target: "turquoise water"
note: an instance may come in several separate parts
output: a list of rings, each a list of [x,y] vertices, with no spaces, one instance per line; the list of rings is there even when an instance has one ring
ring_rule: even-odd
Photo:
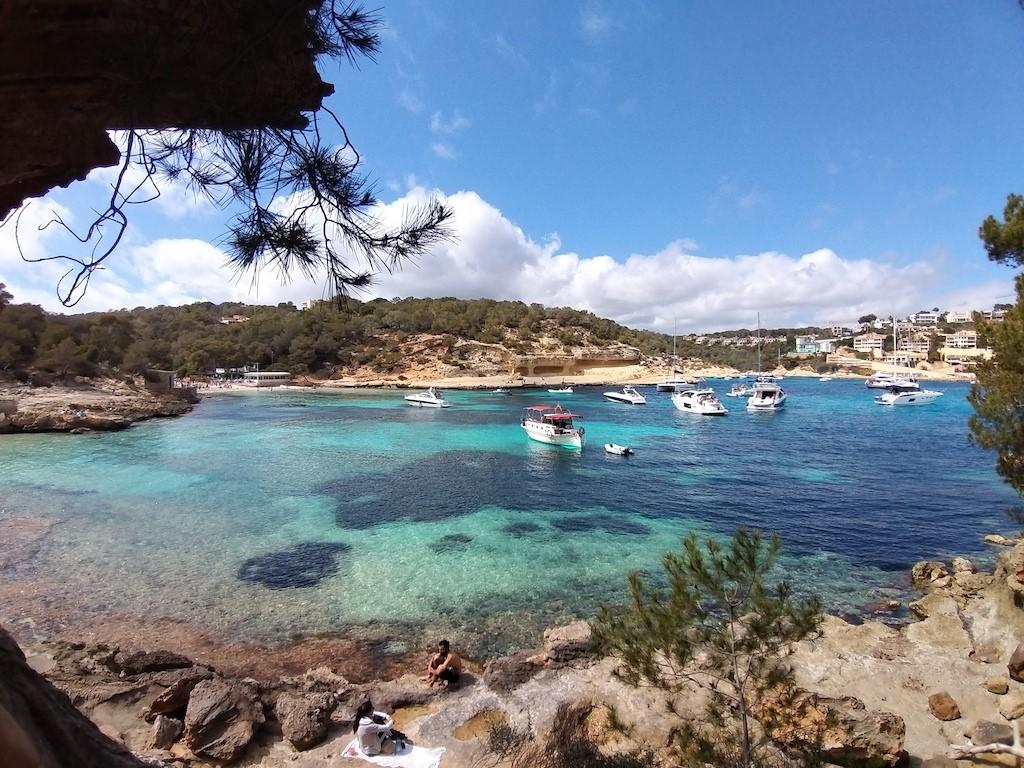
[[[533,640],[539,626],[592,612],[597,604],[622,598],[628,569],[657,573],[661,555],[690,530],[728,536],[740,523],[783,534],[787,573],[800,587],[820,593],[834,610],[849,611],[899,588],[905,569],[917,559],[960,553],[983,554],[980,535],[1008,527],[1002,512],[1015,500],[993,472],[992,457],[968,445],[966,386],[936,385],[947,394],[931,407],[896,409],[877,407],[862,382],[787,380],[788,409],[776,414],[747,414],[738,400],[724,399],[733,412],[720,419],[679,414],[666,396],[646,387],[647,407],[606,402],[596,387],[557,397],[584,416],[589,446],[581,453],[530,442],[518,425],[521,407],[556,397],[545,393],[447,393],[454,407],[443,410],[408,408],[397,390],[302,393],[248,392],[209,399],[185,418],[142,423],[125,432],[90,436],[32,435],[0,437],[0,517],[45,516],[60,520],[34,557],[0,573],[4,580],[42,583],[58,573],[62,592],[89,615],[165,616],[194,623],[218,638],[271,642],[331,631],[401,644],[427,630],[444,631],[482,650]],[[638,453],[629,459],[604,454],[603,442],[630,444]]]

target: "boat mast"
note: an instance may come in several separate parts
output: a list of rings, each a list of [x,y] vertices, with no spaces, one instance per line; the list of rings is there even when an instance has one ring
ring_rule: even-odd
[[[760,316],[758,311],[757,316],[757,338],[758,360],[758,369],[757,374],[759,377],[762,373],[761,347],[760,324]]]
[[[677,359],[677,352],[676,348],[677,340],[677,318],[674,318],[673,343],[673,351],[672,378],[674,379],[678,366]]]

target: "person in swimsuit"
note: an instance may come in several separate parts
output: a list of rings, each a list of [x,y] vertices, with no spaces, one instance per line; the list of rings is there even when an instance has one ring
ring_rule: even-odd
[[[462,671],[462,660],[456,652],[452,651],[448,640],[444,639],[438,643],[437,652],[431,659],[428,665],[427,674],[423,679],[428,682],[430,687],[440,682],[450,686],[457,682]]]

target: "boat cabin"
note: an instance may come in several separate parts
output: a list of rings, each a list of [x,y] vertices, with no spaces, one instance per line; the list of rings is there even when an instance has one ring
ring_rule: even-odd
[[[523,427],[528,422],[551,425],[557,431],[570,431],[574,429],[574,419],[582,418],[565,410],[559,405],[553,406],[539,405],[524,408],[522,423]]]

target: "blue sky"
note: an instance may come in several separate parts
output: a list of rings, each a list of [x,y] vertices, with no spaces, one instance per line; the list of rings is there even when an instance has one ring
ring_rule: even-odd
[[[906,312],[927,304],[954,307],[989,304],[1010,295],[1011,270],[988,263],[976,232],[985,214],[1001,212],[1007,192],[1024,190],[1024,101],[1018,97],[1024,60],[1024,12],[1014,0],[963,2],[474,3],[389,1],[382,9],[387,25],[378,62],[322,67],[338,92],[327,102],[343,120],[385,202],[396,209],[433,191],[455,206],[458,239],[401,274],[381,279],[373,294],[490,296],[580,306],[635,325],[695,330],[740,324],[756,310],[771,324],[841,320],[861,312]],[[199,299],[300,300],[323,290],[302,280],[283,287],[269,274],[260,278],[257,295],[217,266],[224,215],[171,190],[160,204],[137,212],[124,254],[91,286],[85,309]],[[0,277],[19,297],[55,307],[48,275],[0,256]],[[91,180],[48,198],[75,213],[102,188]]]

